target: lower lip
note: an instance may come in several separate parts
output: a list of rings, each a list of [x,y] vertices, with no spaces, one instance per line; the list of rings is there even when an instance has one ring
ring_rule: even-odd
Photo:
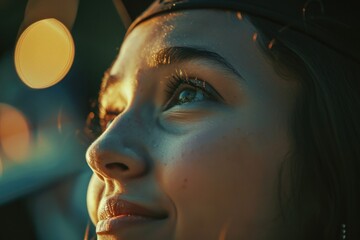
[[[99,221],[96,226],[96,233],[99,234],[106,234],[114,232],[120,229],[123,229],[127,227],[131,227],[133,226],[145,224],[153,221],[158,219],[143,217],[144,216],[128,215],[122,215]]]

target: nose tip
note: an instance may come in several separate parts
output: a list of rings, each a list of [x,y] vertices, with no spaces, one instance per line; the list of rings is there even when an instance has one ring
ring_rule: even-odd
[[[129,178],[139,177],[147,172],[147,166],[145,156],[139,151],[141,150],[135,148],[135,146],[130,147],[124,146],[125,145],[120,143],[114,144],[114,140],[106,139],[99,139],[91,145],[87,151],[86,156],[87,162],[91,169],[103,178],[122,180]]]

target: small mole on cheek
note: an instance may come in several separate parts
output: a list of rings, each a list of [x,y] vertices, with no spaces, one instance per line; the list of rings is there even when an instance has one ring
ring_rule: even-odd
[[[182,189],[186,189],[187,188],[187,184],[188,180],[186,177],[183,181]]]

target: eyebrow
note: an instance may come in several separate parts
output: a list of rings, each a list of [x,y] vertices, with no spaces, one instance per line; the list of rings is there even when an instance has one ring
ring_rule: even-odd
[[[191,47],[184,47],[177,46],[165,48],[160,50],[152,56],[152,63],[156,66],[163,65],[167,65],[186,62],[186,61],[197,60],[203,60],[208,61],[215,64],[225,71],[234,74],[241,79],[245,80],[241,74],[232,66],[232,64],[219,54],[215,52],[203,48]]]
[[[209,62],[214,63],[218,66],[224,71],[237,76],[240,80],[245,81],[245,78],[223,57],[217,53],[203,48],[193,47],[173,46],[175,47],[170,47],[164,48],[160,50],[151,56],[150,63],[153,67],[164,65],[179,64],[187,61],[196,60],[204,60]],[[105,72],[102,80],[101,93],[119,81],[120,78],[118,76],[110,74],[111,67]]]

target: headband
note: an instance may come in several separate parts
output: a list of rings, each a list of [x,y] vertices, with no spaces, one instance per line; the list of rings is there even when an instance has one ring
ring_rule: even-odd
[[[165,14],[178,11],[192,9],[214,9],[238,11],[262,18],[307,35],[330,48],[351,58],[360,63],[360,20],[355,13],[359,11],[355,4],[358,1],[348,0],[250,0],[159,0],[155,1],[150,5],[151,1],[127,1],[123,0],[124,4],[131,18],[136,20],[130,26],[127,31],[127,35],[137,26],[143,22],[154,17]],[[143,8],[149,6],[140,16],[135,15],[142,9],[133,10],[136,5]],[[138,2],[138,4],[131,4],[131,2]]]

